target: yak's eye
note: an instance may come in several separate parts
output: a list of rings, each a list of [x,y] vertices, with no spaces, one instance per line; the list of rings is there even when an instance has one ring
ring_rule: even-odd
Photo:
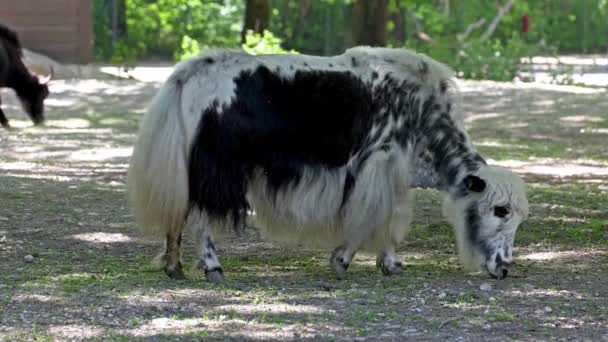
[[[494,208],[494,214],[496,217],[503,218],[507,216],[511,211],[510,207],[508,206],[497,206],[495,207]]]

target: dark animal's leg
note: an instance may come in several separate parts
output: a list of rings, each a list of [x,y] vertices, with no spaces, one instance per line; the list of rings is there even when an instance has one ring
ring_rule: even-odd
[[[5,115],[0,106],[0,123],[4,128],[10,128],[10,126],[8,120]],[[1,106],[2,101],[1,103],[1,98],[0,100],[0,104]]]
[[[216,250],[210,234],[205,231],[202,236],[201,243],[200,259],[198,264],[198,268],[204,270],[206,278],[209,282],[216,283],[224,282],[223,269],[216,254]]]
[[[352,244],[347,242],[335,248],[331,255],[330,260],[330,265],[333,271],[335,272],[338,279],[341,279],[344,274],[348,268],[358,248],[354,247]]]
[[[164,256],[165,266],[164,270],[166,274],[170,277],[174,279],[185,279],[185,274],[184,276],[181,260],[181,249],[182,233],[180,228],[179,231],[175,232],[174,231],[170,232],[166,235],[166,247]]]
[[[393,275],[401,273],[403,269],[402,263],[395,253],[393,247],[389,247],[391,248],[386,248],[378,254],[376,262],[377,267],[381,270],[384,275]]]

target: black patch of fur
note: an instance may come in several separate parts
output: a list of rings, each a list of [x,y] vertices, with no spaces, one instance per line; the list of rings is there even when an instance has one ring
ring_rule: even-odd
[[[348,170],[346,176],[343,191],[343,195],[341,207],[345,205],[352,192],[354,188],[356,179],[355,180],[355,176],[352,171],[353,170]]]
[[[22,49],[20,41],[15,31],[5,25],[0,24],[0,39],[4,40],[9,43],[15,48],[18,50],[20,55],[21,55],[21,49]]]
[[[298,71],[291,80],[284,79],[267,68],[260,65],[254,72],[243,72],[235,79],[236,93],[234,102],[222,108],[221,113],[215,108],[209,108],[203,113],[196,137],[193,141],[189,165],[189,184],[190,202],[206,212],[211,218],[220,219],[231,217],[236,225],[243,220],[249,207],[246,198],[247,188],[255,170],[263,171],[271,193],[286,185],[298,183],[304,169],[322,173],[343,166],[364,146],[366,136],[371,128],[373,113],[377,112],[369,90],[360,79],[348,72],[326,71]]]
[[[429,70],[429,67],[427,63],[423,61],[420,67],[419,72],[423,76],[427,74]]]
[[[208,63],[209,64],[213,64],[215,62],[213,58],[209,57],[205,57],[207,58],[204,58],[204,62]]]
[[[447,91],[448,87],[448,82],[446,80],[442,80],[440,83],[440,89],[441,93],[445,93]],[[449,109],[448,110],[449,112]]]

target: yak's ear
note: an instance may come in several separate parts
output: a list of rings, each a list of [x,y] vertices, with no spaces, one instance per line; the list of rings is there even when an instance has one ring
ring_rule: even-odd
[[[464,190],[465,188],[467,192],[475,192],[480,193],[484,191],[486,187],[486,182],[482,179],[477,176],[473,175],[469,175],[463,180],[463,184]]]

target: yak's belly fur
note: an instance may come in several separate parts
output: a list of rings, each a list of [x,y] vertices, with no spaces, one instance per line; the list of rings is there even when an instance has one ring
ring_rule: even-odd
[[[299,182],[286,185],[275,192],[270,192],[267,179],[262,172],[258,173],[251,185],[248,197],[254,211],[253,224],[260,227],[265,235],[273,240],[289,244],[302,244],[313,247],[333,248],[347,240],[361,242],[361,249],[372,252],[378,252],[389,243],[399,244],[403,239],[411,216],[411,201],[408,172],[405,155],[399,150],[379,152],[371,156],[356,181],[348,200],[344,202],[344,184],[348,172],[347,167],[330,170],[304,170]]]

